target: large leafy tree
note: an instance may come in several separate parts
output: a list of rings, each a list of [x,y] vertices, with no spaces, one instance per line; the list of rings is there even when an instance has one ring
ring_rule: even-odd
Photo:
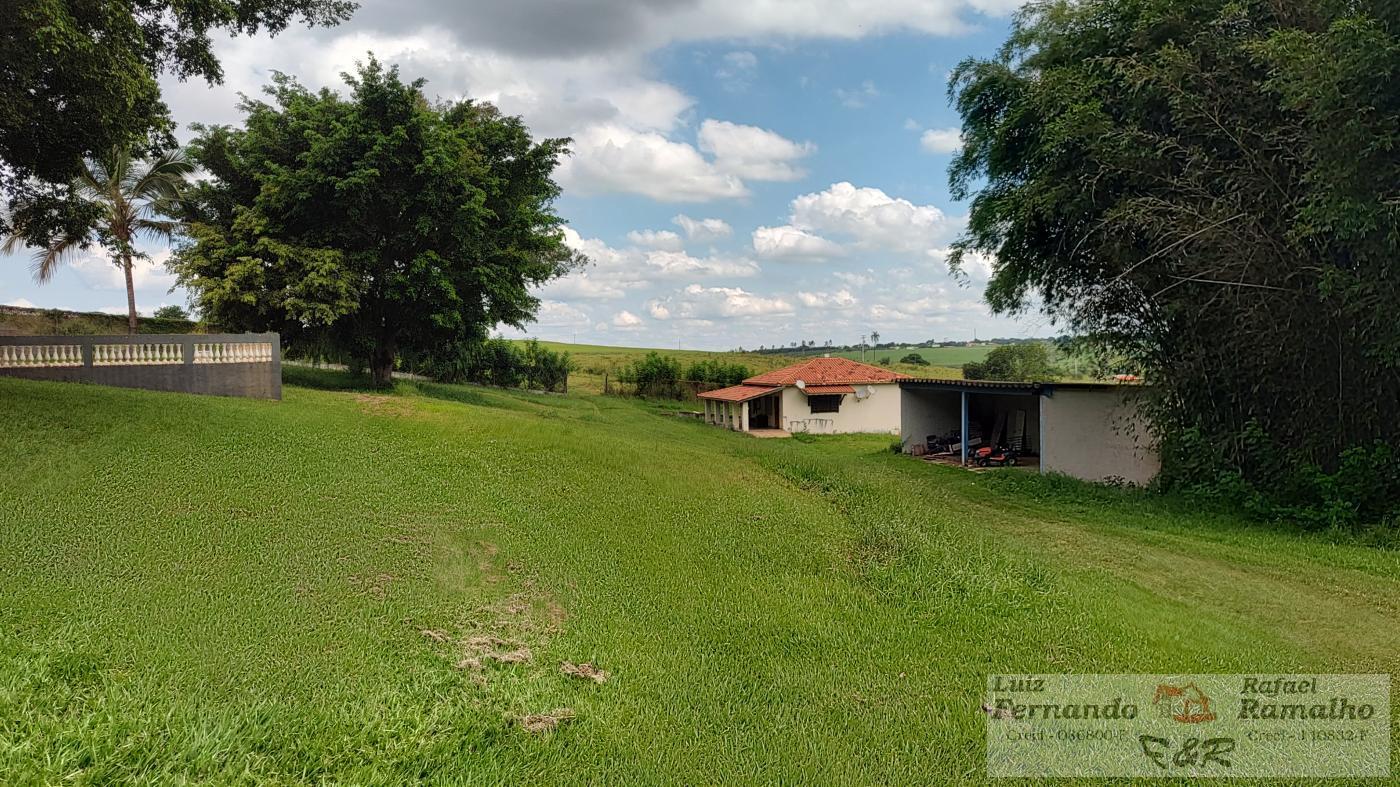
[[[536,143],[518,118],[503,116],[491,105],[467,101],[435,106],[424,97],[420,82],[407,83],[372,59],[347,79],[348,97],[328,90],[313,93],[283,75],[268,88],[269,102],[245,100],[245,128],[204,128],[191,150],[212,177],[191,195],[190,243],[177,254],[176,267],[182,282],[194,291],[205,319],[228,328],[279,331],[291,348],[319,348],[368,365],[377,383],[388,384],[398,354],[424,355],[481,340],[497,322],[518,326],[532,319],[538,302],[528,290],[582,262],[563,242],[562,222],[551,207],[560,190],[551,176],[569,140],[551,139]]]
[[[165,217],[175,211],[187,176],[194,170],[179,151],[167,152],[145,161],[135,159],[128,148],[114,148],[88,163],[71,187],[86,215],[94,217],[88,223],[63,230],[35,253],[32,265],[34,277],[40,284],[49,281],[65,259],[78,249],[97,243],[108,250],[111,261],[124,275],[127,298],[129,333],[137,333],[138,324],[133,275],[133,262],[147,256],[136,247],[140,238],[170,240],[176,231],[176,223]],[[13,253],[27,238],[22,218],[0,248],[3,253]]]
[[[995,348],[988,353],[983,361],[963,364],[963,378],[973,380],[1036,381],[1055,380],[1059,374],[1051,362],[1047,343],[1032,340]]]
[[[347,18],[356,5],[346,0],[6,0],[0,3],[0,176],[0,193],[22,217],[33,245],[47,246],[55,235],[78,232],[93,216],[67,187],[81,175],[84,161],[104,155],[111,148],[169,148],[171,123],[156,81],[162,72],[219,82],[223,74],[212,50],[211,31],[220,30],[249,35],[262,31],[279,32],[297,18],[311,25],[332,25]],[[7,221],[0,212],[0,232],[8,231]]]
[[[1222,471],[1202,458],[1212,455],[1259,494],[1313,506],[1323,497],[1362,516],[1376,516],[1400,498],[1400,475],[1390,453],[1373,442],[1400,439],[1400,322],[1393,317],[1400,291],[1400,99],[1400,5],[1380,0],[1056,0],[1025,9],[999,57],[965,62],[956,70],[951,90],[963,119],[965,145],[950,174],[957,196],[976,195],[955,261],[971,250],[996,255],[987,300],[1001,312],[1038,307],[1143,367],[1161,392],[1159,419],[1173,475]],[[1377,491],[1348,504],[1321,476],[1364,464],[1377,468]]]

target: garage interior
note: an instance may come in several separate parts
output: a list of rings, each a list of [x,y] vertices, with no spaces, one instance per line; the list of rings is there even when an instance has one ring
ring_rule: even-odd
[[[1140,385],[1082,382],[1019,382],[913,379],[901,381],[901,435],[905,452],[935,462],[973,468],[980,459],[974,454],[978,448],[1003,446],[1018,452],[1016,466],[1036,471],[1059,473],[1086,480],[1144,485],[1150,482],[1160,470],[1160,459],[1141,401],[1147,389]],[[948,436],[966,434],[968,439],[947,440]]]
[[[1004,446],[1018,453],[1016,466],[1037,470],[1041,444],[1040,384],[985,381],[913,380],[901,382],[901,431],[907,453],[939,461],[966,466],[976,464],[976,458],[968,456],[978,448]],[[967,434],[968,440],[954,439]]]

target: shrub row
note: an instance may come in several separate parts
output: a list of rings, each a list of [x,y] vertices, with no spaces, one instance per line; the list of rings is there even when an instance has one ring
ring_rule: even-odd
[[[419,372],[442,382],[471,382],[508,388],[523,387],[530,389],[561,392],[567,390],[568,374],[576,367],[568,352],[553,352],[532,339],[519,346],[513,342],[497,338],[476,344],[460,346],[419,360],[415,367]]]
[[[753,374],[749,368],[740,364],[727,363],[716,359],[700,361],[684,368],[678,359],[652,351],[622,368],[618,374],[619,381],[632,386],[637,395],[652,398],[682,399],[699,392],[738,384]]]

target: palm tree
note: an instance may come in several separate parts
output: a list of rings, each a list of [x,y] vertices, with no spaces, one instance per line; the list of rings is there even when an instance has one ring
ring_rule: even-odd
[[[73,190],[80,199],[97,207],[97,218],[92,225],[79,232],[61,234],[35,253],[31,267],[36,281],[42,284],[50,280],[63,260],[74,250],[95,242],[107,249],[113,263],[124,272],[127,297],[129,333],[137,333],[137,315],[133,279],[132,261],[146,256],[135,248],[135,241],[142,236],[169,240],[177,229],[178,223],[160,218],[174,210],[187,176],[194,168],[178,150],[161,154],[149,160],[134,160],[128,148],[114,148],[105,155],[86,163],[83,173],[73,182]],[[25,226],[17,226],[0,248],[6,255],[24,244]]]

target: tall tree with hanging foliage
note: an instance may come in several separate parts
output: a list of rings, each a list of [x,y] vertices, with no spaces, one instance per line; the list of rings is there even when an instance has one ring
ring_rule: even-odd
[[[1332,524],[1400,516],[1400,418],[1400,327],[1393,310],[1400,297],[1400,72],[1400,4],[1322,0],[1056,0],[1025,8],[998,57],[961,63],[949,88],[963,119],[964,146],[950,170],[955,197],[973,197],[968,230],[955,248],[954,264],[973,251],[996,256],[986,298],[998,312],[1016,312],[1037,305],[1075,331],[1141,364],[1159,393],[1157,420],[1165,454],[1164,483],[1240,498],[1261,513]]]
[[[58,237],[79,233],[90,224],[95,211],[69,186],[82,175],[85,161],[107,155],[111,149],[135,149],[138,155],[174,146],[173,125],[156,80],[163,74],[219,82],[223,72],[213,49],[213,32],[237,34],[279,33],[296,20],[312,26],[336,24],[348,18],[357,5],[347,0],[6,0],[0,3],[0,170],[0,203],[9,207],[0,213],[0,235],[11,232],[11,215],[22,225],[29,245],[47,247]]]
[[[368,367],[377,384],[388,384],[400,353],[428,356],[436,349],[482,340],[495,324],[521,326],[532,319],[539,303],[529,290],[583,263],[563,242],[562,221],[551,208],[560,191],[551,176],[569,142],[563,138],[534,142],[520,119],[503,115],[489,104],[468,101],[435,105],[422,95],[422,81],[406,82],[373,59],[345,78],[350,94],[308,90],[282,75],[267,90],[270,102],[246,100],[244,128],[201,128],[192,153],[212,177],[191,194],[190,243],[177,252],[175,266],[181,282],[193,291],[205,320],[228,329],[278,331],[292,351],[316,349]]]
[[[138,322],[133,271],[134,261],[148,257],[136,245],[141,238],[171,241],[178,225],[167,216],[176,212],[186,178],[194,170],[179,150],[169,151],[146,160],[135,159],[128,148],[114,148],[87,163],[71,189],[87,217],[85,222],[65,228],[34,254],[31,271],[39,284],[48,282],[67,258],[80,249],[97,243],[108,252],[110,261],[123,273],[127,300],[129,333],[137,333]],[[8,255],[27,243],[27,215],[22,213],[0,250]]]

